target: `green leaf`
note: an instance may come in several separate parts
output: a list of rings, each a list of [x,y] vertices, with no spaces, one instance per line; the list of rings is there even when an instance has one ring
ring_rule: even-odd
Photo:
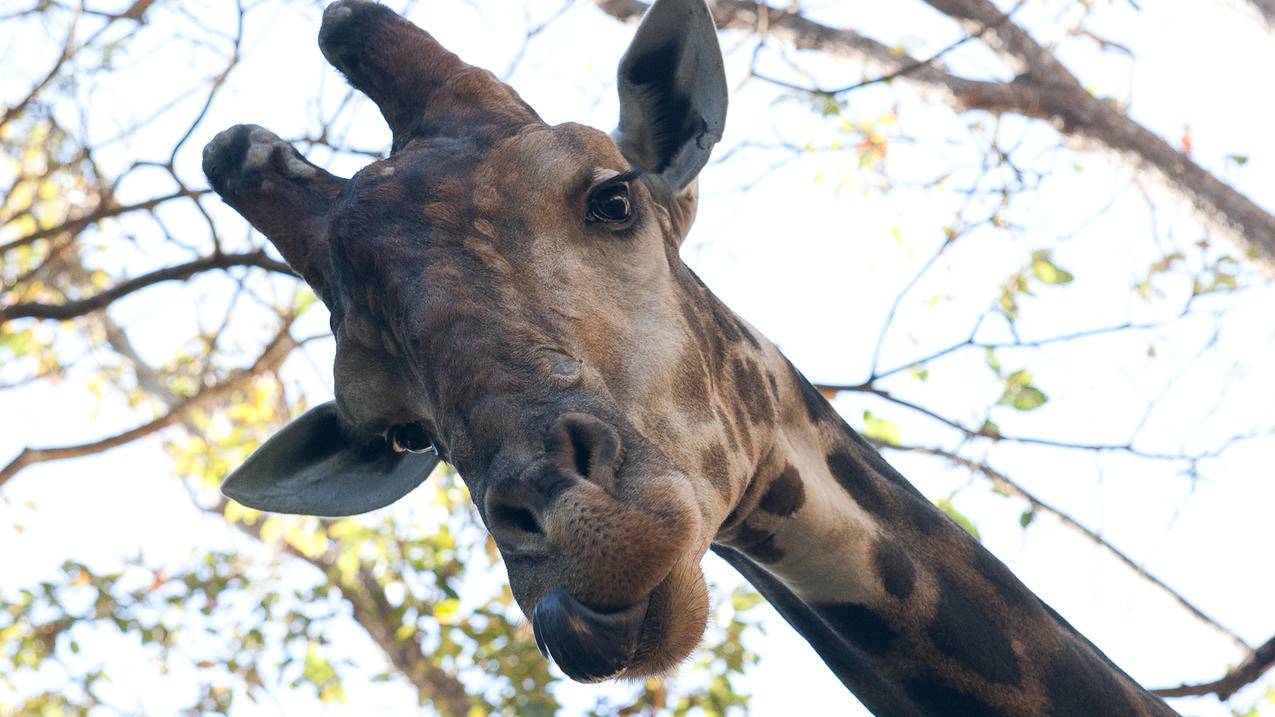
[[[1001,433],[998,424],[987,418],[979,429],[979,434],[982,435],[994,438],[1000,438],[1002,434]]]
[[[1048,397],[1038,388],[1031,384],[1031,373],[1025,369],[1020,369],[1007,377],[1004,391],[997,403],[1001,405],[1007,405],[1021,411],[1028,411],[1037,409],[1048,401]]]
[[[1019,520],[1021,527],[1026,528],[1033,522],[1036,516],[1036,513],[1034,508],[1026,510],[1022,513]]]
[[[731,605],[734,612],[738,613],[747,611],[760,604],[763,600],[762,596],[753,590],[737,589],[731,594]]]
[[[987,363],[989,367],[997,376],[1001,376],[1003,370],[1002,365],[994,350],[988,347],[986,354]]]
[[[938,499],[934,503],[955,522],[976,540],[981,540],[979,532],[975,524],[965,515],[955,508],[953,502],[949,499]]]
[[[864,424],[864,435],[871,440],[888,445],[899,445],[901,441],[898,427],[895,422],[876,416],[870,411],[865,410],[863,414]]]
[[[302,288],[297,291],[293,310],[295,315],[299,316],[303,314],[316,303],[317,297],[315,293],[308,288]]]
[[[1036,409],[1045,404],[1048,399],[1046,395],[1038,389],[1032,386],[1027,386],[1018,392],[1011,400],[1010,405],[1016,409],[1022,411],[1028,411]]]
[[[1058,285],[1070,283],[1074,280],[1074,276],[1069,272],[1056,265],[1051,259],[1048,252],[1043,250],[1039,250],[1033,253],[1031,268],[1032,272],[1041,282],[1051,285]]]

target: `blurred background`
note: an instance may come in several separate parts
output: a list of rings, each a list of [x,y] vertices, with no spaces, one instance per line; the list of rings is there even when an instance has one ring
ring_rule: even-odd
[[[1268,73],[1275,64],[1275,4],[1268,0],[846,0],[714,1],[733,97],[726,135],[701,178],[700,217],[682,256],[725,301],[775,341],[886,457],[1120,665],[1186,715],[1275,715],[1275,543],[1275,374],[1275,107]],[[506,586],[504,570],[457,477],[444,469],[393,508],[338,521],[257,514],[220,498],[218,482],[287,418],[332,396],[332,344],[324,308],[259,236],[207,189],[199,151],[216,132],[240,121],[265,125],[343,177],[387,151],[390,137],[374,108],[322,61],[315,40],[323,3],[310,0],[0,0],[0,715],[220,714],[681,715],[866,714],[787,625],[724,565],[708,556],[715,612],[703,647],[674,675],[640,684],[576,686],[541,658]],[[613,72],[645,5],[638,0],[398,0],[390,2],[464,58],[505,78],[550,122],[580,121],[610,130],[617,115]]]

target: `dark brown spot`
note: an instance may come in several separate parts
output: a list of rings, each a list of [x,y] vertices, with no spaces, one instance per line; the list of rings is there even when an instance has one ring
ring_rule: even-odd
[[[972,540],[965,531],[954,523],[931,502],[926,498],[917,496],[910,493],[902,493],[900,499],[904,514],[908,516],[910,523],[923,533],[929,535],[940,529],[946,527],[954,530],[965,538]]]
[[[816,605],[815,610],[832,629],[865,652],[876,655],[882,654],[891,648],[900,635],[882,616],[863,605],[845,603],[830,605]]]
[[[681,412],[700,424],[712,419],[708,384],[704,364],[694,350],[686,349],[678,363],[674,377],[676,392],[674,399]]]
[[[738,328],[729,311],[712,295],[706,293],[710,313],[719,334],[727,343],[737,343],[741,338]]]
[[[889,538],[880,538],[874,549],[874,563],[887,592],[899,600],[906,600],[911,594],[915,586],[916,572],[914,564],[897,542]]]
[[[732,543],[749,556],[766,563],[775,563],[784,557],[783,551],[776,545],[775,536],[771,531],[762,530],[751,527],[745,523],[739,527],[736,538]]]
[[[1117,679],[1118,669],[1109,666],[1086,646],[1067,639],[1061,649],[1050,661],[1044,677],[1044,685],[1051,702],[1049,714],[1054,717],[1080,717],[1084,715],[1124,715],[1137,713],[1127,696],[1126,686]],[[1155,699],[1155,705],[1148,705],[1154,714],[1174,714],[1170,711],[1160,712],[1155,707],[1164,708],[1159,699]]]
[[[881,517],[889,517],[889,508],[886,499],[877,483],[878,479],[866,470],[850,452],[839,450],[828,454],[827,463],[833,475],[856,503],[865,510]]]
[[[823,420],[832,410],[830,404],[808,380],[789,362],[789,367],[793,377],[798,386],[810,420],[816,422]]]
[[[736,454],[740,449],[740,443],[735,428],[727,415],[720,405],[714,405],[714,409],[719,425],[721,425],[729,446],[731,452]]]
[[[1022,612],[1026,617],[1040,614],[1041,603],[1013,574],[1001,561],[980,545],[974,544],[974,552],[973,567],[981,577],[994,587],[997,593],[1011,609]]]
[[[784,469],[771,483],[768,487],[760,502],[760,506],[763,510],[776,516],[785,517],[790,516],[798,510],[804,502],[804,486],[798,473],[792,465],[788,464]]]
[[[904,690],[920,709],[921,713],[928,715],[948,715],[966,717],[1002,717],[1009,713],[988,704],[977,697],[949,686],[932,675],[927,675],[922,677],[909,679],[903,682]],[[1088,715],[1096,715],[1105,713],[1092,712]]]
[[[994,620],[993,608],[984,599],[976,599],[967,588],[951,577],[941,575],[937,612],[926,633],[937,648],[988,681],[1004,684],[1017,685],[1022,681],[1019,660],[1006,633],[1005,620]]]
[[[732,314],[737,329],[746,342],[755,350],[760,350],[761,346],[759,342],[747,325],[740,319]]]
[[[753,362],[744,359],[736,358],[732,363],[734,384],[737,392],[737,400],[745,406],[752,424],[761,424],[771,422],[774,417],[774,410],[759,372]]]
[[[752,456],[754,452],[754,442],[751,427],[746,414],[746,410],[739,400],[732,402],[732,406],[737,434],[744,451],[747,455]]]
[[[728,457],[723,447],[717,443],[713,443],[701,458],[701,466],[704,477],[715,487],[722,496],[724,500],[729,501],[731,497],[731,492],[728,473]]]

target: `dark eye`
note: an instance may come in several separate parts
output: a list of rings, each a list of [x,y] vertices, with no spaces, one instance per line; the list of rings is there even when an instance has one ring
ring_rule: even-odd
[[[588,218],[592,221],[619,223],[627,221],[631,216],[632,210],[627,183],[618,183],[598,188],[589,199]]]
[[[438,452],[431,439],[419,423],[397,424],[390,428],[386,435],[387,441],[396,453],[433,453],[437,455]]]

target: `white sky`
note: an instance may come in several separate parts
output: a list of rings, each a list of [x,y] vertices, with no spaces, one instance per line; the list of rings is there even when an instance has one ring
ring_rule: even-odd
[[[963,122],[907,93],[876,88],[853,95],[852,112],[868,120],[897,107],[902,140],[891,143],[888,170],[899,186],[883,195],[850,155],[829,155],[770,169],[778,154],[744,151],[704,171],[699,222],[683,255],[725,301],[774,340],[815,381],[862,381],[889,301],[939,242],[960,195],[905,187],[957,166],[953,187],[980,157]],[[1023,135],[1020,161],[1055,170],[1038,197],[1008,211],[1026,230],[1018,239],[987,230],[964,238],[903,303],[881,361],[891,367],[965,338],[1001,280],[1037,248],[1054,248],[1057,262],[1077,273],[1076,284],[1026,304],[1020,332],[1025,338],[1172,315],[1181,299],[1147,305],[1130,299],[1129,288],[1162,253],[1203,237],[1173,197],[1158,199],[1160,244],[1150,236],[1147,203],[1131,186],[1133,175],[1096,155],[1046,152],[1055,139],[1051,132],[1008,119],[1001,130],[1007,144]],[[999,445],[988,452],[990,463],[1094,528],[1253,644],[1275,635],[1275,573],[1270,562],[1272,440],[1246,442],[1204,466],[1204,480],[1193,486],[1171,467],[1104,455]],[[1198,308],[1231,307],[1212,352],[1200,350],[1214,330],[1211,320],[1190,320],[1169,331],[1093,340],[1038,352],[1002,352],[1007,368],[1029,366],[1052,402],[1032,415],[997,408],[992,415],[1006,433],[1105,443],[1126,442],[1148,398],[1171,386],[1138,445],[1149,451],[1201,450],[1228,435],[1270,426],[1275,380],[1262,371],[1275,357],[1275,292],[1269,286],[1235,299],[1205,300]],[[1249,75],[1275,64],[1275,40],[1248,17],[1211,2],[1112,2],[1101,5],[1087,28],[1131,48],[1136,64],[1071,38],[1062,57],[1096,93],[1129,101],[1133,116],[1173,142],[1189,125],[1197,158],[1256,201],[1275,208],[1275,155],[1269,134],[1275,109]],[[28,468],[0,495],[0,525],[21,521],[25,533],[0,529],[0,589],[37,581],[66,558],[109,563],[142,550],[150,561],[183,560],[196,542],[226,544],[224,524],[198,516],[157,442],[85,459]],[[958,494],[957,505],[977,522],[984,540],[1026,583],[1149,687],[1212,679],[1239,655],[1229,644],[1049,517],[1020,530],[1021,502],[1001,498],[977,480]],[[285,137],[302,133],[316,95],[332,108],[343,88],[316,49],[317,7],[299,3],[270,20],[254,15],[247,59],[177,160],[187,179],[198,179],[199,148],[218,130],[238,122],[262,123]],[[511,82],[547,120],[613,125],[612,74],[632,31],[581,2],[534,41]],[[50,445],[102,435],[137,421],[117,405],[100,406],[73,380],[0,394],[0,461],[27,445]],[[847,694],[795,634],[772,614],[750,643],[764,658],[746,679],[755,715],[771,715],[801,707],[814,713],[849,714]],[[154,54],[132,57],[117,86],[92,98],[90,124],[99,137],[178,93],[188,78],[209,76],[208,57],[180,38],[153,37]],[[732,33],[723,36],[734,93],[724,148],[744,142],[826,142],[834,135],[804,107],[757,83],[742,84],[752,43]],[[459,0],[442,0],[411,16],[469,61],[503,72],[527,25],[517,13],[477,12]],[[960,36],[958,29],[919,2],[877,3],[852,0],[819,4],[814,15],[926,55]],[[977,351],[933,365],[926,384],[899,377],[886,386],[976,426],[999,390]],[[209,307],[198,284],[164,286],[121,304],[114,313],[147,356],[166,357],[186,334],[173,329]],[[50,50],[30,37],[0,38],[1,62],[20,71],[0,74],[0,97],[13,97],[49,62]],[[905,442],[952,446],[952,437],[900,409],[848,395],[836,405],[854,423],[866,408],[899,422]],[[350,715],[409,710],[415,699],[406,688],[350,681],[348,703],[324,712]],[[887,456],[931,497],[947,496],[969,483],[969,475],[928,459]],[[286,373],[319,401],[330,395],[330,341],[289,362]],[[164,122],[101,157],[117,170],[136,157],[154,158],[183,127]],[[1053,41],[1068,2],[1032,0],[1020,13],[1042,40]],[[862,76],[858,66],[802,56],[800,61],[823,87],[849,84]],[[947,58],[963,74],[1004,78],[996,59],[971,45]],[[388,136],[373,108],[364,106],[350,127],[354,145],[380,149]],[[126,250],[108,233],[107,263],[138,273],[166,259],[152,252]],[[565,684],[558,693],[571,712],[591,705],[597,688]],[[283,704],[236,710],[243,715],[314,707],[304,697],[284,697]],[[1174,703],[1185,714],[1228,715],[1229,711],[1206,700]],[[1250,708],[1275,680],[1269,676],[1232,701],[1235,708]],[[224,27],[228,3],[200,10],[200,23]],[[177,708],[181,695],[147,695],[151,712]],[[706,569],[723,586],[739,581],[711,558]],[[1003,323],[988,321],[980,340],[1008,340]],[[121,188],[149,196],[157,177]],[[348,176],[360,162],[340,157],[333,170]],[[545,18],[559,6],[535,2],[532,18]],[[797,79],[771,54],[765,69]],[[218,214],[229,236],[238,225],[229,211]],[[1242,168],[1224,160],[1229,153],[1251,157]],[[322,331],[326,317],[308,316],[310,330]]]

